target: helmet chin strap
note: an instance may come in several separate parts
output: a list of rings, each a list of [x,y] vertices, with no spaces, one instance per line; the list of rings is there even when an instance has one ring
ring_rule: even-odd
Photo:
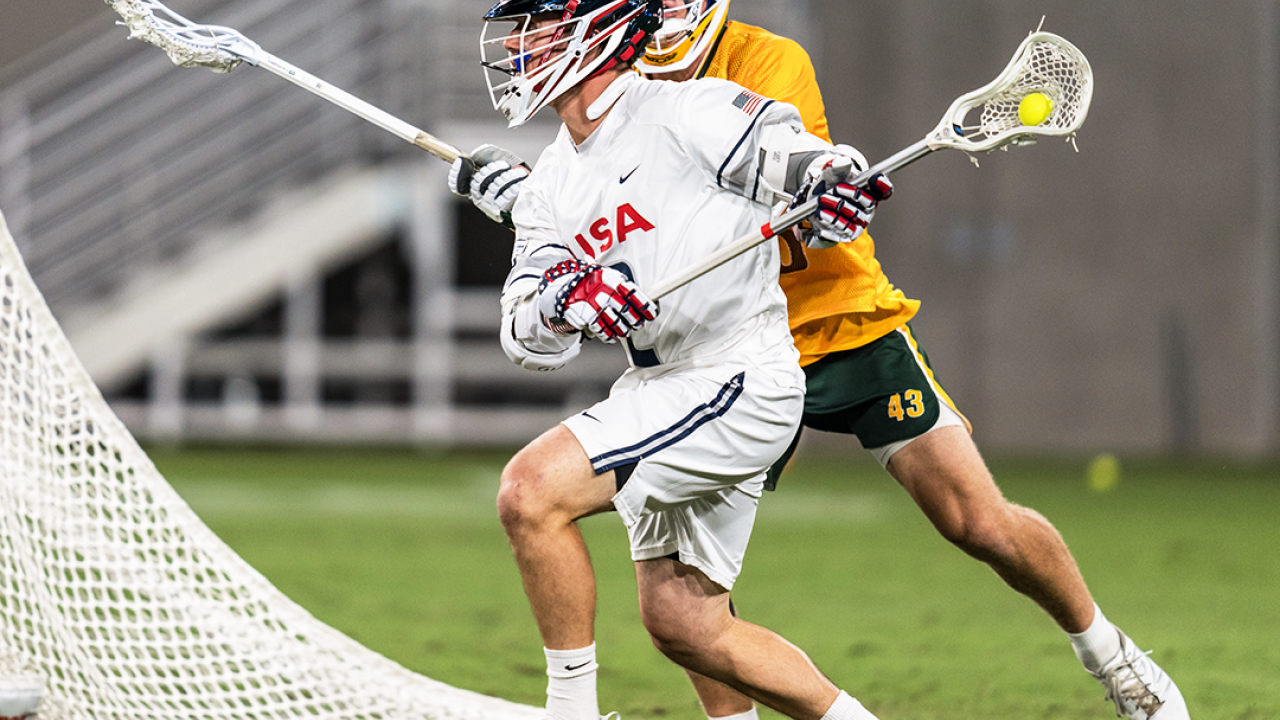
[[[632,85],[640,80],[639,72],[626,72],[621,75],[613,82],[609,84],[596,100],[589,105],[586,111],[587,120],[595,121],[604,115],[612,106]]]

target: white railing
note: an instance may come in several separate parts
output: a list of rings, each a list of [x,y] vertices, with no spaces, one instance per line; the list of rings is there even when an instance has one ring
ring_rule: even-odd
[[[157,49],[128,39],[124,27],[82,28],[75,51],[48,60],[0,95],[0,200],[32,272],[54,308],[95,301],[129,282],[132,269],[181,254],[197,228],[225,224],[253,212],[280,188],[298,185],[344,164],[376,162],[387,155],[395,139],[265,73],[245,68],[227,78],[201,69],[177,69]],[[174,8],[202,21],[235,26],[275,53],[391,111],[424,123],[432,119],[433,74],[428,72],[430,44],[424,40],[437,12],[430,4],[364,0],[176,0]]]
[[[112,396],[112,405],[135,433],[150,438],[219,438],[508,443],[526,438],[593,398],[619,370],[620,356],[593,346],[572,382],[522,371],[506,362],[496,342],[478,340],[496,321],[496,290],[468,294],[452,286],[449,199],[441,181],[389,195],[403,223],[405,252],[413,257],[412,337],[355,339],[349,345],[319,336],[316,248],[301,236],[292,265],[312,274],[279,288],[288,321],[282,335],[257,344],[223,343],[200,332],[152,322],[96,340],[79,327],[99,314],[127,322],[130,297],[182,274],[213,240],[272,212],[272,203],[302,187],[304,194],[354,167],[377,164],[392,177],[408,162],[433,163],[420,151],[268,73],[242,66],[229,76],[174,67],[164,54],[107,22],[78,30],[53,50],[28,62],[0,94],[0,203],[38,285],[95,365],[126,349],[149,367],[149,392],[141,401]],[[487,6],[441,0],[168,0],[172,8],[197,21],[236,27],[271,52],[399,116],[470,148],[501,132],[478,69],[479,17]],[[405,381],[412,389],[411,403],[336,405],[320,401],[321,378]],[[469,383],[506,387],[526,403],[519,407],[464,407],[455,390]],[[182,390],[188,378],[225,377],[222,401],[192,400]],[[281,403],[259,403],[252,392],[231,392],[256,378],[277,378],[285,390]],[[208,308],[160,308],[150,307],[174,322],[181,310],[209,315]],[[223,286],[224,293],[200,301],[211,306],[247,288]],[[520,140],[502,137],[504,144],[520,150]],[[521,151],[536,158],[537,144]]]

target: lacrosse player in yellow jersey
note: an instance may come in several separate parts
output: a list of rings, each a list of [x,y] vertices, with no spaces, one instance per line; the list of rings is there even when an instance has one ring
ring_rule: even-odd
[[[911,495],[941,534],[973,557],[983,560],[1008,584],[1037,603],[1066,631],[1080,661],[1103,685],[1119,716],[1137,720],[1185,720],[1189,715],[1178,687],[1151,659],[1101,614],[1060,534],[1042,515],[1007,501],[994,482],[969,435],[970,428],[936,380],[925,355],[907,324],[920,306],[890,284],[875,257],[873,239],[865,231],[856,240],[820,250],[802,233],[783,237],[781,285],[788,299],[789,324],[807,376],[806,410],[802,427],[855,435]],[[762,95],[795,105],[809,132],[828,139],[824,106],[811,62],[799,44],[756,27],[726,19],[729,0],[664,0],[667,14],[636,67],[651,78],[679,81],[706,77],[728,79]],[[717,682],[689,673],[709,717],[753,720],[757,716],[750,700]],[[795,442],[770,475],[774,483],[795,448]]]

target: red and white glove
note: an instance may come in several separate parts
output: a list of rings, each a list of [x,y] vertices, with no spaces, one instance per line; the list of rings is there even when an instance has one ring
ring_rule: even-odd
[[[893,195],[893,185],[882,172],[871,177],[863,187],[855,187],[849,182],[866,167],[865,158],[855,149],[847,145],[837,145],[832,152],[815,159],[806,172],[806,179],[795,195],[791,207],[795,207],[814,198],[819,198],[819,208],[802,227],[801,236],[807,247],[828,248],[840,243],[852,242],[860,236],[874,216],[877,204]]]
[[[658,307],[617,269],[567,259],[547,270],[540,284],[538,304],[545,325],[555,333],[565,335],[580,331],[609,343],[629,335],[632,331],[655,318]]]

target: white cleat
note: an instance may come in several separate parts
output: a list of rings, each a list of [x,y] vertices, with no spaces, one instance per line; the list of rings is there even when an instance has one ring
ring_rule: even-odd
[[[1177,686],[1161,668],[1149,658],[1149,652],[1143,652],[1122,632],[1118,630],[1122,650],[1097,673],[1091,673],[1106,687],[1106,699],[1114,702],[1117,716],[1131,720],[1189,720],[1189,714],[1184,700]]]

